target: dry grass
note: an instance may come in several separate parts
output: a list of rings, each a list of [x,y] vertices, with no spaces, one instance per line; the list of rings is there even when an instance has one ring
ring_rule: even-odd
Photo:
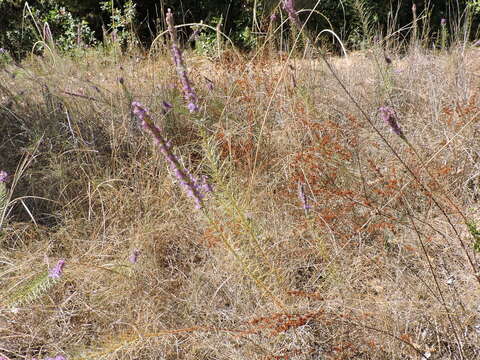
[[[20,178],[13,197],[38,196],[16,203],[0,234],[0,354],[11,360],[64,354],[69,359],[415,359],[480,359],[479,271],[472,238],[459,211],[468,219],[478,222],[480,93],[479,83],[480,49],[459,49],[433,54],[417,51],[385,65],[382,52],[374,50],[331,61],[339,77],[385,139],[381,138],[348,98],[321,60],[208,61],[197,58],[190,60],[191,76],[203,104],[200,113],[192,115],[186,110],[170,58],[117,58],[92,51],[81,58],[33,58],[18,67],[10,65],[0,73],[3,88],[0,99],[0,165],[11,174],[24,157],[32,161]],[[208,175],[215,188],[203,211],[197,210],[169,173],[168,167],[130,112],[130,99],[117,80],[122,77],[132,98],[147,105],[186,166],[194,173]],[[62,279],[38,291],[29,286],[60,258],[67,260]],[[409,145],[389,130],[376,111],[383,104],[395,108]],[[312,209],[305,212],[296,192],[302,182]],[[136,265],[127,261],[134,248],[141,251]],[[163,115],[163,100],[173,103],[173,110]],[[470,266],[460,241],[464,243],[475,269]],[[211,91],[204,76],[215,82]],[[21,291],[33,293],[24,300]]]

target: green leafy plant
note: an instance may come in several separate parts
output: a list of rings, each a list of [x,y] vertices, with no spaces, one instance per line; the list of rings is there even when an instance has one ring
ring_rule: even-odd
[[[48,1],[36,6],[30,6],[27,2],[24,11],[24,16],[30,26],[29,29],[36,29],[36,38],[42,41],[36,43],[41,50],[44,44],[55,47],[56,49],[64,52],[69,51],[82,46],[95,44],[96,40],[93,32],[90,28],[86,21],[76,18],[64,7],[53,1]]]
[[[122,8],[116,7],[113,0],[109,1],[104,1],[100,2],[100,7],[102,11],[110,14],[110,23],[107,32],[111,37],[112,42],[122,45],[126,45],[130,47],[137,44],[133,26],[136,14],[136,4],[131,0],[126,1]]]
[[[467,6],[472,10],[474,14],[480,14],[480,0],[472,0],[467,2]]]
[[[469,231],[472,236],[474,241],[473,243],[473,247],[476,252],[480,252],[480,231],[477,227],[476,223],[474,221],[470,221],[466,224],[467,226]]]

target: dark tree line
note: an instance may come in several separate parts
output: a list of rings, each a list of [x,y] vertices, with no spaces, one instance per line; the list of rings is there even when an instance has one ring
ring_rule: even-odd
[[[215,26],[221,21],[222,30],[234,40],[238,46],[247,48],[252,45],[248,37],[260,36],[267,29],[272,14],[281,15],[281,0],[129,0],[110,0],[106,1],[90,0],[30,0],[27,8],[24,0],[1,0],[0,5],[0,46],[19,56],[29,51],[43,30],[41,23],[48,22],[54,38],[60,38],[68,51],[69,42],[75,43],[76,32],[81,30],[86,42],[102,41],[106,31],[110,30],[127,16],[128,7],[134,5],[134,21],[129,25],[144,46],[148,47],[153,38],[164,28],[164,15],[167,8],[171,8],[175,15],[177,23],[196,23],[201,22]],[[309,19],[308,26],[312,32],[331,27],[351,47],[357,46],[361,39],[379,32],[385,32],[393,17],[396,21],[395,25],[397,29],[412,23],[412,0],[323,0]],[[465,20],[466,4],[477,0],[415,0],[417,15],[428,14],[430,35],[439,31],[440,21],[444,18],[454,25]],[[312,0],[296,0],[296,9],[312,9],[318,1]],[[478,13],[472,17],[472,37],[477,35],[479,18]],[[299,16],[305,20],[309,12],[302,12]],[[187,37],[189,29],[182,32]],[[35,25],[33,18],[40,24]],[[116,12],[112,12],[112,5]]]

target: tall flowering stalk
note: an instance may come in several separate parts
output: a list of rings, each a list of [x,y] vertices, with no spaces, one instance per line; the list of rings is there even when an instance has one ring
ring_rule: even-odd
[[[446,48],[448,35],[447,23],[447,19],[446,18],[442,18],[440,22],[441,30],[441,37],[440,42],[441,40],[440,47],[442,50]]]
[[[391,108],[387,106],[383,106],[379,108],[380,117],[388,124],[393,132],[397,135],[404,140],[406,140],[406,139],[402,130],[398,124],[397,117],[394,110]]]
[[[174,62],[176,67],[177,74],[181,82],[183,87],[184,97],[188,103],[187,107],[191,113],[199,111],[198,100],[195,90],[192,87],[188,75],[187,69],[184,61],[182,55],[179,45],[174,24],[173,14],[169,8],[166,15],[166,21],[168,26],[168,30],[170,34],[172,45],[172,49],[171,47]]]
[[[294,0],[283,0],[283,7],[286,12],[287,12],[290,19],[297,27],[301,28],[302,24],[296,11],[295,8]]]
[[[299,181],[298,188],[298,196],[302,204],[303,209],[307,212],[312,208],[310,204],[309,203],[308,198],[305,192],[305,184],[300,182]]]
[[[140,102],[132,102],[132,111],[139,119],[143,128],[148,129],[151,133],[161,152],[168,164],[171,170],[188,195],[194,199],[197,208],[202,208],[204,195],[203,191],[207,191],[209,187],[205,185],[205,180],[199,181],[192,176],[187,169],[183,168],[178,159],[173,153],[169,142],[164,137],[160,128],[155,125],[146,108]]]

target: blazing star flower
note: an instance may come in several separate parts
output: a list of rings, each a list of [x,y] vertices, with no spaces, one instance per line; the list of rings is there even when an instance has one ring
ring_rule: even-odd
[[[189,102],[191,103],[188,103],[187,108],[189,109],[190,113],[197,112],[199,110],[198,105],[193,102]]]
[[[442,18],[440,22],[441,26],[445,26],[447,23],[447,19],[446,18]]]
[[[129,258],[129,261],[133,264],[137,263],[138,257],[140,255],[140,251],[138,249],[134,249],[132,252],[132,253]]]
[[[174,106],[170,103],[166,101],[162,101],[162,114],[165,115],[170,112],[170,111],[173,107]]]
[[[60,259],[55,267],[50,270],[49,273],[48,277],[55,279],[56,279],[60,278],[63,272],[63,268],[65,264],[65,260],[61,259]]]
[[[132,102],[133,113],[139,118],[142,123],[142,126],[150,131],[155,141],[158,145],[160,151],[169,165],[170,169],[188,195],[194,199],[197,208],[202,208],[204,195],[202,191],[202,183],[196,179],[189,173],[188,169],[182,167],[179,160],[171,150],[171,145],[163,136],[161,129],[154,124],[146,108],[141,103],[134,101],[136,102]]]
[[[391,129],[394,133],[402,138],[405,138],[403,132],[398,124],[397,119],[395,112],[392,108],[385,106],[383,106],[379,108],[379,112],[382,119],[389,125]]]
[[[174,24],[173,14],[169,8],[166,15],[166,22],[168,26],[168,31],[170,35],[172,43],[172,49],[171,47],[174,62],[176,67],[177,74],[183,87],[184,96],[186,101],[188,101],[188,108],[191,113],[199,111],[198,100],[195,90],[192,87],[188,75],[187,69],[182,56],[182,53],[179,46],[177,38],[176,31]]]
[[[2,170],[0,172],[0,183],[4,183],[8,181],[9,176],[7,172]]]
[[[295,8],[294,0],[283,0],[283,6],[284,10],[288,13],[290,20],[296,24],[296,26],[300,28],[302,25]]]
[[[310,210],[312,208],[308,201],[308,199],[305,192],[305,184],[303,183],[299,183],[298,186],[298,196],[302,204],[303,209],[306,211]]]

